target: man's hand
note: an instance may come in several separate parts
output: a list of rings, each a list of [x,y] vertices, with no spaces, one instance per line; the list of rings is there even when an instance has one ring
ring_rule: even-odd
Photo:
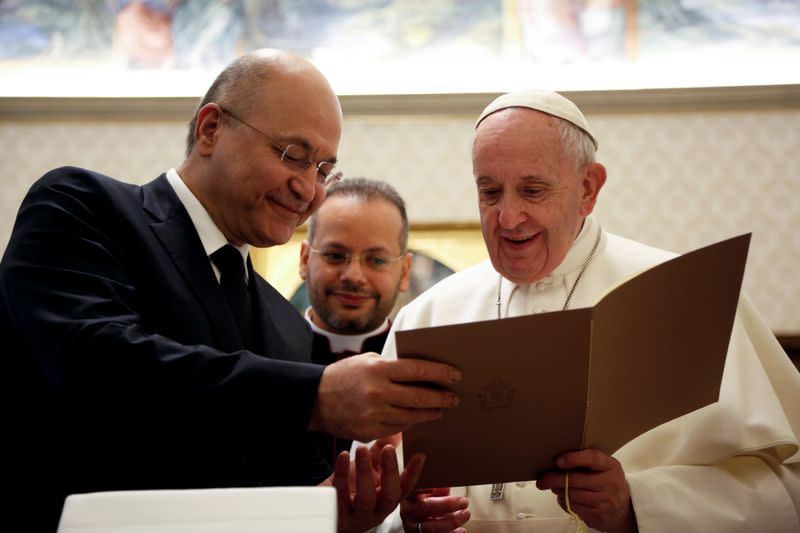
[[[444,364],[415,359],[384,360],[372,352],[343,359],[326,367],[323,373],[309,427],[310,431],[322,431],[340,437],[366,442],[399,432],[414,424],[434,420],[442,416],[443,409],[457,406],[458,399],[455,393],[420,384],[427,383],[446,388],[460,380],[460,371]]]
[[[425,533],[466,533],[465,529],[460,527],[469,520],[471,513],[467,510],[468,502],[467,498],[459,496],[450,496],[450,488],[439,488],[414,491],[400,503],[400,514],[405,533],[416,533],[421,530]]]
[[[339,533],[352,533],[364,531],[380,524],[411,491],[419,478],[424,462],[424,456],[419,454],[412,457],[402,474],[399,473],[396,451],[393,445],[373,445],[380,448],[379,452],[373,453],[364,446],[360,446],[356,449],[355,468],[351,469],[349,452],[342,452],[336,460],[332,483],[337,493],[338,521],[337,526]],[[379,468],[372,462],[376,456],[378,460]]]
[[[631,500],[629,487],[620,463],[614,458],[597,450],[590,449],[562,454],[555,463],[563,471],[550,471],[539,477],[536,484],[539,489],[551,490],[558,498],[559,505],[566,511],[565,489],[566,473],[569,472],[569,495],[570,507],[586,524],[594,529],[611,533],[622,533],[637,532],[638,528]]]

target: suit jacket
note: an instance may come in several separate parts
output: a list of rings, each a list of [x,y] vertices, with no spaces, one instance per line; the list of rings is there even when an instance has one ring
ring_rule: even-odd
[[[332,352],[329,339],[326,335],[316,332],[312,332],[313,336],[312,353],[312,361],[318,364],[327,365],[349,356],[356,355],[356,352],[347,351],[340,353]],[[336,458],[343,451],[350,451],[352,444],[352,439],[342,439],[326,433],[318,433],[321,456],[333,467]],[[362,351],[357,353],[372,352],[381,353],[389,332],[388,326],[384,331],[364,340],[362,346]]]
[[[54,529],[66,494],[106,490],[317,484],[330,473],[307,429],[323,367],[310,363],[311,333],[304,320],[285,299],[249,266],[260,353],[246,351],[193,223],[164,175],[140,188],[80,168],[66,167],[51,171],[34,184],[24,200],[0,266],[0,331],[5,347],[0,359],[0,391],[6,447],[1,480],[18,494],[0,517],[20,516],[29,504],[37,511],[25,518],[31,531]]]

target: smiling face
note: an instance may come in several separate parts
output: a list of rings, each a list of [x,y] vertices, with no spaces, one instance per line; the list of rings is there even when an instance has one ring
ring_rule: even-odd
[[[473,171],[477,187],[483,236],[494,268],[514,283],[533,283],[550,274],[564,259],[580,229],[584,218],[592,212],[599,191],[605,180],[605,169],[595,162],[576,171],[574,159],[564,153],[555,117],[528,108],[508,108],[489,115],[478,126],[473,147]]]
[[[400,213],[392,203],[381,199],[367,200],[345,195],[336,195],[325,201],[316,216],[313,242],[304,242],[301,251],[300,275],[307,283],[312,322],[324,330],[342,334],[366,333],[379,327],[391,311],[400,292],[408,290],[412,254],[402,252],[400,241],[403,225]],[[364,257],[392,259],[402,256],[400,260],[387,262],[385,268],[373,268],[361,261]],[[311,252],[312,248],[339,258],[350,255],[350,262],[331,265],[322,254]]]
[[[209,213],[228,241],[235,245],[246,243],[262,247],[286,243],[296,227],[301,224],[319,207],[325,196],[324,188],[317,183],[316,164],[321,161],[335,162],[341,130],[341,111],[336,97],[321,74],[306,61],[292,56],[280,55],[264,62],[263,75],[238,84],[234,90],[225,95],[226,103],[218,102],[228,109],[235,101],[236,115],[254,127],[248,126],[225,113],[217,103],[208,103],[198,113],[196,141],[190,157],[179,172]],[[302,146],[312,164],[304,170],[299,170],[281,161],[281,148],[289,144]],[[271,143],[253,127],[272,139]]]

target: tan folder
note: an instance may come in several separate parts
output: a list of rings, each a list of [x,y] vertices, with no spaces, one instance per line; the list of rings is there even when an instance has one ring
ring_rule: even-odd
[[[742,282],[750,238],[747,233],[680,256],[642,272],[608,292],[594,307],[519,317],[396,332],[397,355],[445,362],[462,370],[463,380],[451,389],[460,395],[460,406],[447,411],[441,420],[411,427],[403,433],[403,452],[406,460],[419,451],[428,456],[418,487],[458,486],[537,479],[538,473],[555,468],[554,459],[566,451],[593,447],[611,454],[635,437],[663,423],[717,401],[725,359]]]

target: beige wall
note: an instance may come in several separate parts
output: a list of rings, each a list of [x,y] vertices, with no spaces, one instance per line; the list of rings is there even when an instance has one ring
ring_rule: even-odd
[[[608,167],[609,179],[595,211],[606,230],[681,253],[736,234],[754,232],[744,286],[774,331],[800,333],[800,146],[800,89],[795,85],[781,90],[668,93],[603,93],[574,96],[585,111],[601,143],[597,158]],[[32,182],[50,168],[67,164],[83,166],[132,182],[143,184],[181,161],[185,129],[194,101],[84,101],[0,99],[0,138],[3,194],[0,198],[0,249],[5,249],[19,203]],[[492,95],[454,97],[343,98],[346,120],[339,158],[346,175],[362,175],[389,180],[407,200],[412,223],[447,222],[474,222],[478,220],[469,159],[473,118]]]

